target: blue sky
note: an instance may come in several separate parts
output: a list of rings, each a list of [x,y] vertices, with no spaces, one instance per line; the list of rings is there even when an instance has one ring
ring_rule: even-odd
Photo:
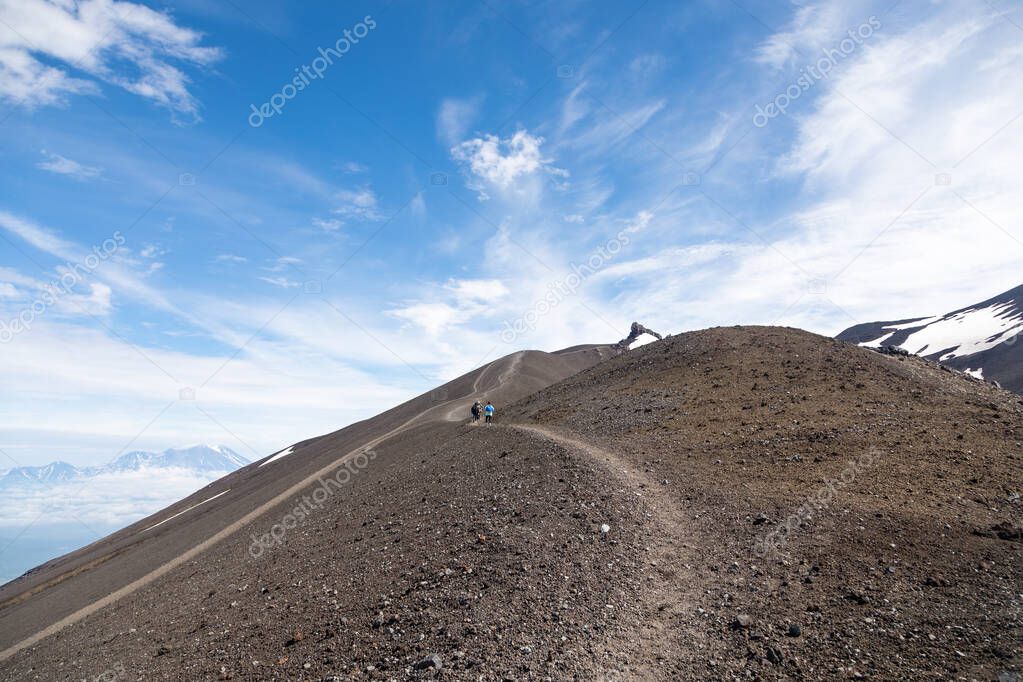
[[[831,335],[856,322],[933,314],[979,300],[1019,284],[1023,207],[1016,170],[1023,147],[1023,12],[1012,2],[663,2],[241,3],[2,0],[0,9],[0,342],[5,389],[0,395],[0,442],[6,467],[62,459],[78,464],[104,464],[126,449],[159,449],[200,441],[224,443],[251,458],[371,415],[511,350],[619,340],[634,319],[665,333],[738,323],[787,324]],[[268,118],[252,114],[265,105],[280,110]]]

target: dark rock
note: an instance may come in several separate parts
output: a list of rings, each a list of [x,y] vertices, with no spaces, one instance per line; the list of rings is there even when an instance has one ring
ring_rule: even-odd
[[[783,653],[778,647],[772,646],[768,646],[766,652],[766,656],[768,660],[772,663],[776,664],[780,664],[784,659]]]
[[[624,352],[628,350],[630,345],[642,334],[649,334],[660,340],[663,338],[661,335],[645,327],[637,322],[633,322],[628,336],[617,343],[612,347],[619,352]]]
[[[431,654],[417,662],[414,666],[415,670],[441,669],[443,665],[441,657],[436,654]]]
[[[850,601],[852,601],[860,605],[865,605],[870,603],[869,597],[859,592],[854,591],[850,591],[845,598]]]
[[[801,636],[801,627],[797,624],[794,623],[789,625],[787,633],[789,637],[797,637]]]

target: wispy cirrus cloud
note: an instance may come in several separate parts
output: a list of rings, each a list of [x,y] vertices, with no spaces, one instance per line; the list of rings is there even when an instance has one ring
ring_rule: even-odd
[[[167,15],[140,4],[107,0],[83,0],[79,2],[56,0],[5,0],[0,7],[0,97],[13,105],[31,108],[63,103],[68,95],[98,91],[96,80],[114,85],[175,112],[198,120],[200,105],[189,89],[190,79],[178,65],[208,66],[222,57],[221,49],[201,45],[202,34],[179,25]]]
[[[80,181],[96,178],[101,176],[103,168],[85,165],[61,155],[43,150],[42,154],[46,159],[35,164],[37,168],[61,175],[69,176]]]
[[[464,140],[470,128],[479,115],[483,99],[481,94],[473,97],[463,98],[447,98],[442,101],[437,112],[436,123],[438,136],[446,145],[455,145]]]

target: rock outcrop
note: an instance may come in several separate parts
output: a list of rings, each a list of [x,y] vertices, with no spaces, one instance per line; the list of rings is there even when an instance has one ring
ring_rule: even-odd
[[[664,339],[661,335],[654,331],[649,329],[637,322],[633,322],[628,336],[617,343],[612,347],[619,352],[624,352],[628,350],[630,346],[637,338],[643,334],[648,334],[653,336],[659,340]]]

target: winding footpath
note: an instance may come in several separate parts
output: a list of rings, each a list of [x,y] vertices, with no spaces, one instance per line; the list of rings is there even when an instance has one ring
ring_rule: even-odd
[[[658,678],[666,672],[656,664],[666,651],[679,649],[694,650],[707,637],[692,618],[700,595],[700,584],[686,568],[695,564],[693,544],[684,541],[692,535],[689,518],[684,512],[681,501],[675,499],[663,485],[611,451],[551,429],[535,425],[514,424],[505,427],[533,435],[579,455],[594,465],[605,469],[625,486],[627,492],[637,495],[643,500],[650,523],[646,530],[648,554],[645,559],[653,579],[642,581],[639,600],[644,617],[636,625],[636,639],[627,645],[636,649],[636,659],[643,662],[640,677],[644,679]]]

